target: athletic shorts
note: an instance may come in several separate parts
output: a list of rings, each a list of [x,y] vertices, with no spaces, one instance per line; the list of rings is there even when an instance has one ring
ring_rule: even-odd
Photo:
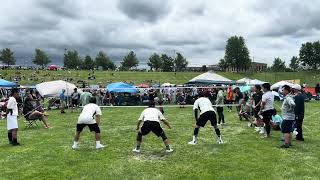
[[[78,103],[78,100],[76,99],[72,99],[72,105],[76,105],[77,107]]]
[[[293,132],[293,128],[295,121],[293,120],[283,120],[282,125],[281,123],[281,127],[282,133],[291,133]]]
[[[271,110],[269,110],[262,112],[263,120],[264,121],[271,121],[272,120],[272,116],[274,111],[272,108]]]
[[[159,122],[151,121],[144,121],[144,122],[141,128],[141,134],[144,136],[150,133],[151,132],[153,132],[156,136],[160,137],[160,136],[165,133],[164,132],[162,128],[161,127]]]
[[[216,113],[213,111],[208,111],[200,115],[196,124],[199,126],[204,127],[209,119],[210,121],[212,126],[216,126],[217,124]]]
[[[7,130],[18,129],[18,125],[17,116],[7,115]]]
[[[88,126],[90,131],[92,132],[94,131],[96,133],[100,133],[100,129],[97,123],[93,124],[77,124],[76,128],[77,130],[77,132],[82,132],[83,129],[87,126]]]

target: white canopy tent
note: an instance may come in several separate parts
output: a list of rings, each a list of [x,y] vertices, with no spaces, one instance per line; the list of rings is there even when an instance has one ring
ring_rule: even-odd
[[[59,97],[59,96],[64,88],[65,91],[65,95],[67,96],[70,96],[73,92],[75,87],[76,89],[77,87],[73,84],[65,81],[59,80],[57,81],[53,81],[41,83],[36,85],[36,88],[40,95],[44,97]],[[82,90],[78,89],[78,93],[82,93]]]
[[[295,84],[290,83],[286,81],[280,81],[276,83],[271,86],[271,88],[272,90],[281,88],[282,86],[287,85],[291,87]]]
[[[240,79],[235,82],[240,83],[245,83],[247,85],[261,85],[265,83],[267,82],[265,82],[257,79],[253,79],[253,80],[249,78],[245,78],[247,77]]]
[[[188,84],[234,84],[234,81],[231,80],[215,73],[213,71],[209,71],[209,72],[204,73],[195,77],[188,82]]]
[[[162,87],[166,87],[175,86],[175,84],[168,83],[164,83],[160,86]]]

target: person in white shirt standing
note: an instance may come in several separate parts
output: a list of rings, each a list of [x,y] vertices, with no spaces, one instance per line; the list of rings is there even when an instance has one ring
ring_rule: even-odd
[[[210,100],[206,97],[205,96],[204,92],[200,92],[199,94],[199,98],[195,101],[193,108],[195,115],[196,122],[196,126],[194,130],[193,140],[188,143],[188,144],[195,145],[197,144],[197,139],[200,127],[204,127],[208,120],[210,120],[212,126],[215,130],[215,132],[218,138],[218,141],[216,141],[220,144],[222,144],[224,143],[221,137],[221,134],[219,129],[217,125],[217,122],[216,113],[214,109]],[[200,115],[198,118],[198,109],[200,111]]]
[[[18,115],[19,115],[17,103],[16,99],[19,98],[19,90],[17,89],[12,89],[11,92],[11,96],[8,101],[7,106],[7,113],[6,111],[7,117],[7,123],[8,137],[9,143],[15,146],[20,144],[17,139],[18,127]]]
[[[96,145],[96,149],[99,149],[104,147],[100,142],[101,138],[99,125],[101,121],[101,117],[102,113],[100,108],[96,103],[96,99],[95,97],[91,97],[89,103],[83,107],[83,109],[78,119],[78,122],[76,128],[76,133],[74,137],[74,143],[72,147],[72,149],[76,149],[78,148],[78,144],[82,130],[87,126],[88,126],[91,132],[95,131]]]
[[[144,110],[141,114],[138,121],[137,128],[138,132],[137,137],[136,148],[132,151],[140,154],[141,150],[140,148],[142,140],[142,137],[152,132],[159,137],[161,137],[166,147],[166,152],[168,152],[168,153],[173,151],[170,146],[169,143],[168,139],[165,133],[160,124],[160,120],[161,121],[170,129],[171,129],[171,125],[170,124],[159,110],[155,108],[155,104],[153,100],[149,103],[149,107]],[[140,125],[143,124],[142,126]]]
[[[272,116],[274,111],[274,95],[271,90],[271,85],[268,83],[264,83],[262,86],[264,94],[262,95],[261,106],[260,110],[259,115],[262,115],[264,124],[265,124],[265,129],[264,127],[266,134],[264,137],[265,137],[269,138],[270,136],[271,127],[270,122],[272,120]],[[260,134],[264,134],[264,130],[260,132],[262,133]]]

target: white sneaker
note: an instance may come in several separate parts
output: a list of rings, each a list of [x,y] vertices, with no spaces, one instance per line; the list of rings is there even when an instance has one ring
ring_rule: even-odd
[[[255,127],[255,131],[258,132],[260,131],[260,128],[259,127]]]
[[[166,153],[170,153],[173,152],[173,149],[169,148],[171,149],[166,149],[165,151]]]
[[[293,132],[294,137],[295,136],[299,135],[298,134],[298,133],[295,129]]]
[[[219,138],[217,142],[219,143],[217,144],[224,144],[224,140],[223,142],[222,138]]]
[[[197,143],[197,141],[191,141],[187,143],[190,145],[196,145]]]
[[[265,134],[265,129],[263,128],[262,127],[259,133],[260,134]]]
[[[140,153],[141,151],[142,150],[136,148],[132,150],[133,152]]]
[[[249,127],[253,126],[252,125],[249,121],[248,126]]]
[[[78,148],[78,145],[74,145],[76,144],[72,145],[72,149],[74,149],[74,150]]]
[[[105,146],[101,144],[97,144],[99,145],[96,145],[96,149],[100,149],[105,147]]]

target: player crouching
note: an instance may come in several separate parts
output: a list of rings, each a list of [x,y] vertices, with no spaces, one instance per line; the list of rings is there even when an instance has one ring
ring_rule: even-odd
[[[169,123],[158,109],[155,108],[155,104],[152,100],[149,104],[149,107],[144,110],[141,114],[137,125],[137,130],[139,130],[137,137],[137,141],[136,148],[132,151],[135,152],[140,153],[141,149],[140,148],[142,140],[142,137],[148,134],[152,131],[153,133],[159,137],[161,137],[166,147],[166,152],[168,153],[173,151],[170,146],[169,143],[168,138],[167,138],[165,133],[161,127],[160,122],[161,121],[170,129],[171,129],[171,125]],[[142,127],[141,125],[142,121],[143,123]]]
[[[222,144],[224,143],[221,137],[220,131],[217,125],[217,122],[216,113],[212,105],[211,101],[207,98],[206,98],[204,93],[202,91],[199,95],[199,97],[195,102],[193,108],[195,115],[196,122],[196,126],[194,130],[193,140],[188,143],[188,144],[192,145],[196,145],[197,143],[197,138],[199,131],[200,127],[204,127],[208,120],[210,120],[212,126],[215,130],[215,132],[218,138],[218,141],[216,141],[220,144]],[[198,109],[200,112],[200,117],[198,117]]]
[[[100,120],[102,113],[100,108],[96,103],[96,99],[95,97],[91,97],[88,104],[84,106],[82,111],[78,119],[78,121],[76,129],[76,133],[74,139],[74,143],[72,147],[72,149],[77,149],[78,147],[78,142],[80,138],[80,134],[85,127],[88,126],[91,132],[95,131],[96,145],[96,149],[99,149],[104,147],[100,142],[101,137],[100,134],[100,127],[99,129]]]

